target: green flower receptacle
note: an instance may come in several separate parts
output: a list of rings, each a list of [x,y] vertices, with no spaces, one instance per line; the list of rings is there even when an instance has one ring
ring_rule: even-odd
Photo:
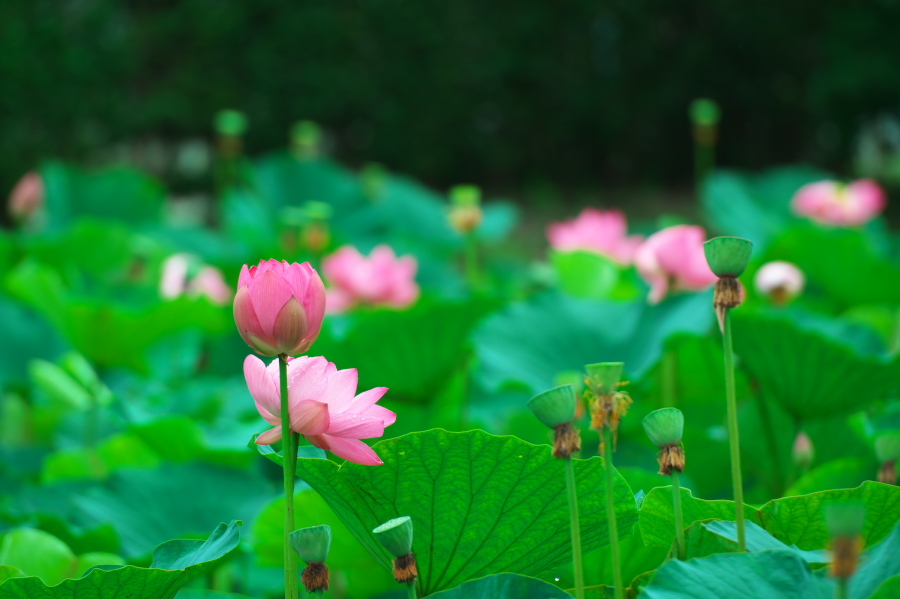
[[[900,431],[891,431],[883,433],[876,438],[875,445],[875,450],[877,458],[881,463],[892,461],[900,461]]]
[[[319,563],[324,563],[328,555],[332,538],[332,532],[330,526],[326,525],[321,525],[293,531],[289,536],[291,545],[301,558],[306,564]]]
[[[413,537],[413,525],[410,517],[404,516],[405,517],[394,518],[375,528],[373,532],[381,544],[395,557],[399,557],[407,555],[412,552]]]
[[[247,121],[246,117],[242,112],[234,110],[221,110],[215,115],[214,125],[216,132],[220,135],[231,137],[240,137],[246,131],[247,125]]]
[[[684,416],[680,409],[669,407],[656,410],[650,413],[643,419],[642,423],[645,431],[653,444],[660,448],[679,443],[682,439],[684,426]]]
[[[577,400],[573,385],[569,384],[553,388],[543,392],[531,398],[526,404],[539,420],[551,429],[574,420],[576,410]]]
[[[723,237],[712,238],[704,243],[704,251],[710,268],[719,278],[728,277],[735,278],[740,276],[744,271],[749,263],[752,252],[753,243],[748,240],[736,237]]]
[[[715,101],[705,98],[699,98],[690,103],[689,113],[691,120],[695,125],[710,127],[717,125],[720,119],[720,110],[718,105]]]
[[[623,362],[606,362],[586,365],[585,368],[591,389],[596,395],[607,395],[615,393],[621,380],[624,364]]]
[[[470,185],[458,185],[451,188],[449,193],[450,201],[454,206],[465,207],[480,206],[481,196],[481,191],[478,186]]]

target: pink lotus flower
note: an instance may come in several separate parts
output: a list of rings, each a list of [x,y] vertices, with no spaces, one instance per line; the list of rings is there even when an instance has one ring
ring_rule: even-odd
[[[258,353],[265,356],[271,356],[283,354],[294,355],[307,351],[317,338],[322,326],[325,310],[325,288],[317,272],[308,262],[301,264],[269,260],[252,267],[244,265],[239,278],[237,294],[234,299],[234,315],[237,327],[243,339]]]
[[[396,413],[376,404],[389,389],[378,387],[356,395],[358,376],[357,369],[337,370],[335,365],[324,358],[303,356],[288,361],[288,396],[291,429],[304,436],[309,442],[346,460],[363,465],[378,465],[383,463],[375,452],[360,439],[380,437],[384,434],[384,429],[396,421]],[[244,375],[261,417],[275,427],[257,437],[256,443],[268,446],[282,440],[281,400],[278,359],[274,360],[266,367],[262,360],[251,354],[244,361]]]
[[[35,172],[29,172],[20,179],[10,194],[9,199],[9,211],[14,218],[21,220],[25,220],[43,207],[45,199],[45,189],[43,181],[39,174]]]
[[[227,304],[233,297],[232,289],[225,282],[221,271],[211,266],[202,266],[194,276],[190,276],[191,264],[201,262],[198,257],[186,253],[179,253],[171,256],[163,262],[163,271],[160,283],[160,293],[163,298],[172,299],[185,295],[194,296],[204,295],[214,303],[221,305]]]
[[[691,225],[677,225],[659,231],[650,236],[635,252],[635,264],[640,274],[651,286],[649,301],[654,304],[659,303],[669,291],[703,290],[715,283],[718,279],[708,266],[703,247],[706,237],[703,227]]]
[[[328,291],[328,311],[337,313],[346,311],[358,303],[373,305],[385,305],[397,308],[404,308],[415,302],[419,296],[419,286],[414,282],[418,265],[416,259],[412,256],[397,257],[392,249],[386,245],[378,245],[367,258],[352,246],[345,246],[323,260],[323,271],[327,279],[332,286]]]
[[[878,184],[869,179],[861,179],[845,185],[835,181],[822,181],[808,184],[798,189],[791,202],[791,207],[796,214],[807,217],[819,223],[840,226],[858,226],[866,223],[880,214],[884,209],[887,202],[885,194]]]
[[[552,248],[563,251],[586,250],[610,257],[622,264],[628,264],[632,262],[636,250],[643,240],[642,236],[627,236],[627,222],[623,213],[618,210],[601,211],[593,208],[585,208],[576,219],[560,223],[550,223],[546,233]]]

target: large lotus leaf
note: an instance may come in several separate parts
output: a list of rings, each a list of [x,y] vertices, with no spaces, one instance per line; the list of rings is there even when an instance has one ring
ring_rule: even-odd
[[[198,589],[181,589],[175,597],[175,599],[252,599],[244,595],[243,595]]]
[[[434,303],[426,301],[407,311],[386,310],[355,315],[350,330],[342,337],[325,330],[313,348],[316,353],[326,356],[340,368],[357,368],[359,372],[359,389],[366,389],[383,385],[390,389],[389,397],[395,400],[426,402],[431,400],[459,367],[469,360],[469,333],[493,306],[487,302],[451,303]]]
[[[862,537],[865,546],[869,546],[885,538],[891,531],[900,512],[900,487],[868,481],[856,488],[824,491],[801,496],[779,498],[766,503],[758,509],[745,505],[744,513],[746,519],[759,525],[781,542],[805,550],[818,550],[827,546],[830,538],[823,515],[823,506],[831,502],[850,500],[862,501],[866,506],[866,519]],[[671,487],[658,487],[649,492],[644,500],[639,519],[644,543],[670,546],[674,541],[674,516]],[[725,500],[710,501],[694,498],[688,489],[681,488],[685,527],[702,520],[715,519],[730,521],[735,519],[734,502]]]
[[[869,596],[869,599],[895,599],[900,596],[900,575],[896,575],[889,578],[879,585],[873,594]]]
[[[829,178],[824,172],[803,167],[790,167],[773,169],[760,175],[749,175],[727,170],[717,171],[704,182],[702,193],[703,209],[714,231],[719,234],[736,236],[750,239],[759,248],[763,247],[789,223],[795,220],[790,211],[790,202],[797,189],[808,183]]]
[[[890,535],[884,540],[866,551],[861,561],[861,566],[855,575],[851,578],[847,596],[864,598],[870,595],[884,582],[892,577],[900,574],[900,521],[894,526]]]
[[[4,565],[0,565],[0,585],[7,580],[11,578],[18,578],[26,576],[21,570],[12,566]]]
[[[206,541],[192,540],[177,540],[169,541],[157,547],[150,568],[109,566],[94,568],[79,579],[68,579],[51,588],[46,585],[38,577],[14,578],[0,584],[0,599],[113,599],[119,597],[128,597],[132,599],[170,599],[189,581],[213,569],[221,560],[239,545],[239,522],[232,521],[230,525],[220,524]]]
[[[46,223],[48,230],[60,230],[76,218],[88,216],[121,221],[134,225],[155,223],[161,219],[165,196],[161,184],[137,170],[125,167],[116,167],[90,173],[58,162],[48,162],[41,167],[40,172],[45,187]]]
[[[757,378],[764,392],[775,398],[784,409],[799,420],[818,419],[863,410],[869,401],[883,398],[897,389],[900,378],[900,357],[889,360],[859,354],[853,347],[818,331],[804,329],[787,317],[771,313],[736,311],[734,317],[734,346],[743,366]]]
[[[733,553],[738,552],[738,542],[737,527],[735,523],[721,520],[708,520],[696,522],[686,530],[685,536],[686,554],[687,559],[706,556],[717,553]],[[793,551],[809,563],[820,564],[826,563],[831,560],[824,550],[812,551],[805,551],[786,545],[756,524],[752,522],[746,522],[745,530],[746,536],[746,549],[750,552],[756,552],[773,549]]]
[[[322,495],[350,530],[386,567],[390,557],[378,543],[370,530],[390,519],[408,515],[413,519],[415,534],[414,549],[418,558],[420,592],[427,594],[452,587],[472,578],[506,571],[528,575],[538,574],[571,559],[568,510],[562,461],[553,458],[548,446],[533,445],[513,437],[497,437],[478,430],[457,434],[437,429],[379,442],[373,448],[385,463],[375,468],[346,462],[341,466],[327,460],[299,459],[296,474]],[[608,542],[603,459],[575,460],[583,548],[587,552]],[[620,530],[627,534],[636,519],[635,501],[624,479],[615,472],[615,505]],[[263,453],[278,463],[281,458],[273,452]]]
[[[845,307],[870,303],[885,303],[896,304],[900,299],[900,287],[895,283],[900,277],[900,264],[888,257],[878,246],[877,239],[867,231],[826,228],[808,225],[790,229],[774,241],[765,255],[768,259],[786,260],[795,263],[806,275],[808,288],[807,293],[820,295]]]
[[[557,587],[538,579],[511,573],[502,573],[482,578],[468,581],[457,587],[432,595],[432,597],[443,599],[569,599],[573,597]]]
[[[863,460],[859,458],[842,458],[822,464],[811,470],[794,482],[784,495],[789,496],[803,495],[832,489],[849,488],[859,484],[863,481],[872,478],[878,467],[873,460]]]
[[[532,392],[538,392],[553,386],[558,373],[570,371],[580,372],[585,364],[607,361],[624,361],[629,375],[640,377],[660,358],[665,340],[677,333],[705,333],[712,324],[713,314],[710,293],[700,293],[671,297],[655,307],[639,302],[621,302],[578,299],[557,293],[546,293],[513,305],[488,319],[477,330],[474,338],[481,367],[480,375],[488,390],[495,390],[508,383],[520,384]]]
[[[757,599],[763,597],[775,599],[821,599],[834,596],[834,582],[814,575],[811,568],[803,558],[789,550],[767,550],[755,553],[717,554],[685,561],[671,560],[662,566],[640,596],[649,599],[720,599],[724,597],[731,599]]]
[[[596,299],[611,298],[619,282],[622,272],[621,267],[611,258],[588,251],[551,251],[550,259],[556,273],[557,279],[562,290],[574,297]]]
[[[63,352],[65,345],[58,333],[22,305],[6,297],[0,296],[0,320],[3,324],[3,342],[0,346],[0,386],[9,382],[25,383],[28,362],[35,358],[50,359]]]

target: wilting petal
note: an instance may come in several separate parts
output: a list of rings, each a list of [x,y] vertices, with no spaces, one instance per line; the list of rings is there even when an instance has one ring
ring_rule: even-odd
[[[363,465],[380,465],[384,463],[373,450],[362,441],[326,435],[326,440],[330,447],[330,451],[339,457],[351,462]]]
[[[271,445],[282,440],[282,428],[280,425],[259,435],[256,440],[255,443],[259,445]]]
[[[371,418],[354,414],[343,413],[341,414],[335,414],[331,416],[327,432],[328,436],[336,436],[344,438],[351,438],[358,439],[379,437],[383,435],[385,426],[384,421],[379,418]]]
[[[329,428],[330,421],[328,405],[319,401],[309,400],[304,400],[298,402],[290,407],[291,420],[291,429],[303,435],[319,435],[325,433]]]

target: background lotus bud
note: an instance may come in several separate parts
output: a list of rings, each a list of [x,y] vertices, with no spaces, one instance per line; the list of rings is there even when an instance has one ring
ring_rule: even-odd
[[[710,127],[718,124],[720,117],[720,111],[716,102],[710,99],[704,98],[698,98],[690,104],[689,112],[691,120],[695,125]]]
[[[418,269],[418,261],[412,256],[397,257],[393,250],[388,245],[379,245],[374,248],[369,256],[363,256],[354,246],[345,246],[323,260],[323,271],[330,285],[328,292],[328,312],[333,313],[343,312],[358,304],[384,305],[396,308],[407,308],[419,298],[420,290],[415,281],[415,276]]]
[[[413,532],[412,520],[408,517],[400,517],[388,521],[372,531],[385,548],[397,558],[394,562],[393,574],[397,582],[410,584],[414,582],[418,574],[415,556],[412,552]]]
[[[216,131],[219,136],[218,144],[219,152],[224,158],[234,158],[240,155],[242,150],[242,141],[241,139],[247,128],[247,121],[246,117],[242,112],[234,110],[221,110],[216,115],[214,121],[214,126]]]
[[[41,209],[45,202],[45,189],[43,180],[37,172],[29,172],[22,177],[10,193],[8,204],[9,211],[12,217],[20,222],[26,220]]]
[[[610,362],[608,363],[599,363],[587,365],[585,367],[588,377],[586,382],[594,393],[598,395],[615,393],[618,389],[622,374],[624,362]]]
[[[319,563],[325,562],[329,552],[332,539],[332,532],[330,526],[326,525],[320,525],[312,527],[300,529],[291,533],[289,538],[292,547],[306,564]]]
[[[792,446],[792,457],[795,464],[800,468],[807,469],[814,459],[815,455],[814,447],[810,438],[804,431],[799,431]]]
[[[480,206],[481,196],[481,190],[477,186],[469,185],[454,186],[450,191],[451,206],[449,216],[450,222],[456,230],[464,234],[472,231],[480,225],[484,214]]]
[[[243,339],[258,353],[265,356],[273,356],[282,354],[295,355],[307,351],[320,332],[325,312],[325,288],[317,272],[309,263],[298,264],[269,260],[252,267],[244,266],[240,275],[237,293],[234,300],[234,314],[237,327]]]
[[[321,129],[315,122],[307,120],[296,122],[291,130],[291,144],[293,153],[297,158],[304,159],[309,159],[314,158],[318,155],[321,141]]]
[[[608,257],[623,265],[631,263],[638,248],[643,241],[643,237],[638,235],[628,236],[626,217],[620,210],[601,211],[594,208],[586,208],[573,220],[550,224],[547,229],[547,237],[552,248],[561,251],[575,251],[580,250],[592,252]]]
[[[373,532],[379,541],[390,553],[396,557],[404,556],[412,552],[413,536],[413,524],[410,517],[405,516],[392,519],[375,528]]]
[[[704,251],[709,267],[718,278],[729,277],[735,278],[743,274],[751,258],[753,244],[748,240],[736,237],[721,236],[709,240],[704,243]]]
[[[190,280],[187,286],[187,293],[191,295],[202,295],[207,297],[214,303],[220,305],[225,305],[233,298],[233,291],[226,283],[220,270],[211,266],[203,266],[194,278]]]
[[[757,271],[754,280],[754,284],[758,293],[768,296],[776,305],[785,305],[801,293],[805,285],[805,277],[802,271],[792,263],[784,261],[773,261],[765,264]]]
[[[798,190],[791,201],[791,209],[798,215],[806,217],[821,224],[840,226],[859,226],[865,224],[880,214],[887,205],[886,195],[878,184],[868,178],[844,185],[836,181],[821,181],[805,185]]]
[[[647,238],[635,252],[634,261],[639,273],[652,286],[648,300],[653,304],[661,302],[669,291],[693,291],[706,289],[717,281],[717,277],[708,266],[703,249],[705,233],[702,227],[690,225],[678,225],[661,230]]]
[[[875,445],[876,454],[877,458],[881,464],[878,475],[878,481],[887,484],[896,485],[898,480],[897,469],[897,463],[900,458],[900,431],[891,431],[880,435],[876,440]]]

